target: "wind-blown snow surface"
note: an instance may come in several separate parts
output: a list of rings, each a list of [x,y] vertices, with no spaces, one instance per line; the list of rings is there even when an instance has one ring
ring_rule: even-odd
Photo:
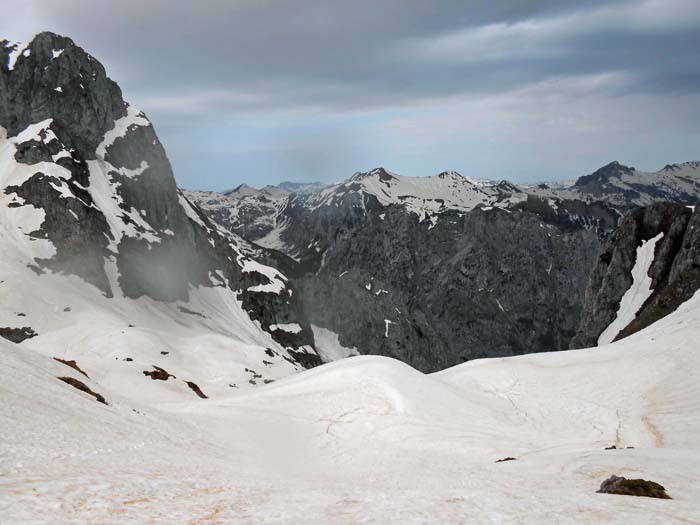
[[[698,294],[672,314],[652,326],[617,343],[593,349],[473,361],[428,377],[388,357],[355,357],[331,363],[261,388],[213,400],[171,403],[136,401],[122,395],[120,385],[86,377],[26,347],[0,342],[0,513],[3,523],[468,523],[688,523],[700,521],[700,357],[696,342],[700,333],[700,298]],[[602,480],[612,474],[650,479],[665,485],[673,501],[595,494]],[[67,375],[79,379],[108,399],[108,407],[54,378]],[[495,464],[508,455],[519,459]],[[90,362],[82,368],[91,375]],[[619,450],[604,450],[613,443]]]

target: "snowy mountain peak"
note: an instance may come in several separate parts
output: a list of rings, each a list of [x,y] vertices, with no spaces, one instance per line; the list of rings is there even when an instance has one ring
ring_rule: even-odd
[[[395,174],[391,173],[382,167],[379,167],[374,169],[367,172],[357,172],[352,175],[349,180],[352,181],[361,181],[366,179],[375,177],[383,181],[388,181],[393,179],[397,177]]]
[[[224,192],[223,195],[227,196],[238,197],[238,198],[250,195],[256,195],[256,196],[260,194],[260,190],[259,190],[244,183],[231,190]]]
[[[0,65],[9,71],[13,71],[18,62],[22,61],[34,54],[36,60],[38,57],[40,63],[46,64],[55,59],[67,51],[67,55],[74,53],[77,47],[70,38],[60,36],[54,33],[48,32],[43,32],[38,34],[28,42],[23,43],[14,41],[4,40],[0,40],[0,47],[6,54],[6,61],[0,61]],[[49,47],[52,48],[50,53],[46,53]]]
[[[623,165],[617,161],[613,161],[597,170],[589,175],[583,176],[578,179],[575,184],[576,187],[584,187],[592,185],[605,183],[614,177],[619,177],[623,175],[631,175],[635,172],[634,168]]]
[[[309,204],[314,207],[325,205],[330,206],[338,206],[343,199],[353,195],[373,196],[381,206],[397,205],[403,207],[409,212],[417,214],[421,223],[427,216],[434,225],[438,215],[447,210],[467,211],[481,205],[492,204],[493,194],[478,187],[466,178],[454,171],[446,171],[434,176],[422,177],[411,177],[398,175],[380,167],[367,172],[357,172],[346,182],[333,186],[314,195],[309,200]],[[355,205],[364,206],[363,201]]]
[[[0,132],[0,224],[0,250],[4,254],[0,272],[5,300],[0,302],[0,327],[27,327],[32,340],[25,343],[50,354],[91,363],[101,380],[141,384],[152,379],[142,373],[156,366],[166,370],[174,377],[195,380],[209,396],[224,393],[230,388],[219,371],[197,366],[200,359],[222,364],[222,355],[228,356],[224,368],[231,384],[254,385],[257,379],[274,379],[321,362],[313,347],[313,335],[287,277],[269,266],[274,257],[215,224],[177,188],[170,163],[150,121],[143,113],[124,102],[118,85],[108,78],[102,65],[67,38],[43,32],[25,46],[3,42],[0,50]],[[153,389],[171,399],[194,394],[183,380],[170,382],[166,374],[167,387]],[[141,368],[122,369],[125,357]],[[198,358],[200,337],[209,341]],[[251,378],[245,369],[257,370]]]
[[[497,184],[496,187],[499,191],[503,192],[514,193],[521,193],[524,191],[516,185],[507,180],[503,180]]]

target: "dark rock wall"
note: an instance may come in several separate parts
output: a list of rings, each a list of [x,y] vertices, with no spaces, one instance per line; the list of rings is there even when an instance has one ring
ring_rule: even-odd
[[[635,332],[675,310],[679,304],[690,298],[698,286],[698,265],[700,258],[698,243],[697,215],[684,205],[660,202],[647,207],[637,208],[627,213],[606,243],[592,271],[586,291],[583,311],[579,328],[571,344],[572,349],[595,346],[600,335],[615,319],[622,297],[632,284],[631,271],[635,264],[637,247],[662,232],[665,236],[656,244],[654,260],[649,270],[649,275],[652,279],[653,294],[645,303],[634,321],[618,335],[617,340]]]
[[[566,349],[577,327],[587,278],[601,242],[595,229],[559,228],[528,212],[499,210],[443,213],[435,226],[398,206],[382,207],[374,197],[355,195],[338,206],[323,206],[293,222],[284,234],[285,241],[307,248],[300,257],[304,275],[294,281],[302,291],[305,310],[309,321],[339,333],[340,343],[365,353],[392,356],[429,373],[474,358]]]

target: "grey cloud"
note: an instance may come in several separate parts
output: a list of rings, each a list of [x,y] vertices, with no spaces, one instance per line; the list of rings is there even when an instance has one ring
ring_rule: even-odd
[[[237,2],[125,1],[100,4],[100,10],[77,0],[57,2],[41,2],[37,22],[70,35],[103,59],[129,92],[195,98],[200,91],[229,91],[240,96],[211,97],[210,105],[219,108],[322,104],[330,108],[373,106],[467,91],[505,90],[537,80],[545,75],[639,68],[662,54],[668,56],[688,55],[687,38],[676,34],[676,28],[628,34],[625,20],[615,20],[599,30],[593,25],[573,39],[565,34],[546,35],[557,19],[565,16],[575,28],[578,17],[590,18],[585,9],[600,9],[606,2],[533,1],[529,2],[436,2],[387,0],[378,5],[375,1],[335,2],[309,1],[287,2],[241,1]],[[407,41],[417,42],[426,48],[453,32],[479,30],[498,23],[506,29],[486,40],[483,47],[474,49],[467,64],[442,60],[438,55],[427,62],[411,56],[392,59],[391,50]],[[526,20],[536,21],[533,35],[523,35],[531,44],[507,37]],[[246,103],[246,99],[264,96],[269,104]]]
[[[514,136],[508,122],[549,122],[551,112],[566,111],[566,104],[576,104],[579,115],[595,114],[617,97],[628,97],[627,111],[663,113],[665,107],[685,123],[700,120],[696,102],[700,96],[700,6],[695,0],[589,1],[536,0],[504,2],[489,0],[427,2],[423,0],[287,1],[241,0],[237,1],[129,0],[98,3],[81,0],[27,0],[17,7],[13,0],[3,7],[0,34],[19,40],[45,28],[67,35],[98,57],[121,85],[127,97],[154,119],[178,170],[189,178],[196,154],[185,145],[195,141],[197,150],[208,152],[217,178],[229,166],[263,166],[273,178],[286,164],[291,172],[278,177],[323,178],[323,172],[355,171],[370,161],[398,158],[406,148],[381,130],[393,111],[402,114],[403,122],[425,122],[456,100],[478,108],[481,99],[515,100],[527,90],[528,116],[518,115],[518,105],[509,105],[513,118],[479,112],[480,121],[469,120],[469,126],[481,127],[486,120],[501,122],[503,127],[490,129],[499,150],[490,155],[504,157],[504,138]],[[453,136],[440,137],[441,127],[434,128],[437,143],[448,145],[457,142],[454,135],[474,133],[471,128],[459,128],[465,117],[443,124]],[[457,158],[456,150],[441,150],[435,145],[420,166],[453,167],[436,165],[438,157]],[[680,115],[677,103],[669,107],[668,97],[688,97],[687,111]],[[467,136],[457,149],[482,142]],[[213,129],[223,129],[224,138],[212,139]],[[528,150],[513,148],[519,156]],[[636,107],[632,100],[645,100]]]

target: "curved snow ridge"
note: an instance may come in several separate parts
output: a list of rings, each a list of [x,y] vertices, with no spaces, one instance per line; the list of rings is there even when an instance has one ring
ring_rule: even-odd
[[[654,260],[656,244],[663,238],[665,233],[661,232],[649,240],[643,241],[636,251],[636,261],[631,273],[633,281],[631,286],[625,293],[621,299],[615,320],[601,333],[598,339],[598,346],[612,342],[619,333],[635,319],[638,312],[653,292],[652,285],[652,280],[648,273]]]
[[[700,291],[673,313],[650,326],[622,340],[602,347],[472,361],[432,375],[432,377],[458,388],[469,396],[480,395],[483,404],[503,413],[509,412],[525,425],[538,429],[550,444],[556,441],[570,445],[577,442],[616,444],[619,448],[627,446],[656,448],[697,442],[700,436],[700,402],[696,370],[700,367],[700,354],[695,352],[700,308]]]
[[[107,149],[119,138],[124,138],[133,126],[140,127],[149,127],[151,124],[144,114],[134,107],[129,105],[127,108],[127,115],[114,121],[114,125],[112,129],[106,132],[101,143],[97,146],[96,153],[97,157],[104,160],[107,154]]]
[[[284,379],[261,389],[226,400],[214,401],[220,406],[226,406],[242,404],[249,407],[259,403],[268,405],[273,398],[275,406],[294,405],[294,412],[302,417],[313,418],[324,412],[330,417],[339,413],[362,413],[373,416],[401,415],[415,418],[447,421],[459,413],[464,417],[484,411],[452,387],[434,379],[395,359],[378,356],[356,356],[346,359],[341,359]],[[485,421],[491,418],[484,414]]]

